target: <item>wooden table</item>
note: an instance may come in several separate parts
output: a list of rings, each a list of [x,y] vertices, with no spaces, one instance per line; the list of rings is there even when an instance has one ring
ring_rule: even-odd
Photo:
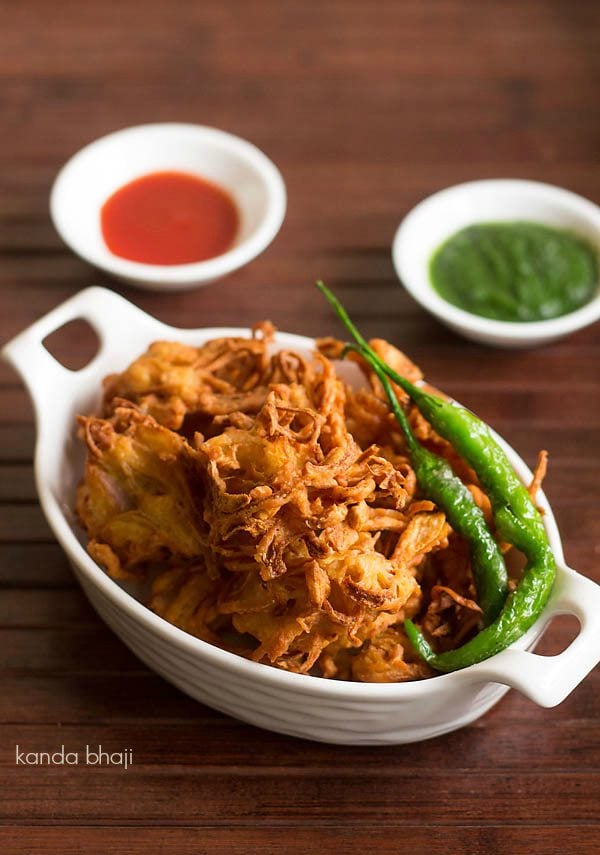
[[[594,2],[419,0],[304,2],[34,2],[2,3],[1,56],[0,332],[3,342],[88,283],[112,284],[70,253],[52,230],[47,211],[48,189],[60,165],[83,144],[116,128],[151,121],[182,120],[222,127],[256,142],[280,165],[289,191],[289,211],[279,238],[256,262],[217,285],[190,293],[165,295],[118,289],[165,322],[187,326],[247,324],[268,316],[282,329],[314,335],[339,330],[310,285],[319,276],[334,286],[367,333],[388,337],[417,359],[431,380],[476,410],[533,464],[539,446],[548,448],[552,464],[545,486],[562,530],[567,560],[600,582],[600,415],[599,398],[600,324],[544,349],[516,352],[490,350],[455,337],[422,311],[397,285],[390,259],[390,240],[400,219],[419,199],[444,186],[480,177],[513,176],[558,183],[600,203],[600,6]],[[266,733],[200,706],[148,671],[95,616],[76,584],[38,508],[32,474],[34,431],[30,404],[16,374],[0,367],[0,649],[1,803],[0,851],[10,853],[180,853],[317,852],[539,853],[600,851],[600,674],[597,670],[558,708],[544,711],[513,691],[487,716],[461,731],[421,744],[385,749],[333,747]],[[109,750],[134,749],[133,768],[16,767],[15,744],[35,752],[100,744]],[[54,347],[69,364],[84,358],[87,340],[77,331]],[[559,650],[572,628],[563,621],[550,629],[544,650]]]

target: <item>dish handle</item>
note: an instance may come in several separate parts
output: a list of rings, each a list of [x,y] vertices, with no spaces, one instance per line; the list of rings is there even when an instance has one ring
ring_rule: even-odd
[[[95,371],[101,363],[114,356],[123,340],[130,341],[135,332],[143,335],[150,324],[156,329],[156,322],[142,311],[114,292],[100,287],[90,287],[78,293],[45,315],[9,342],[2,350],[2,357],[17,370],[23,379],[31,396],[37,415],[42,411],[47,415],[61,389],[69,388],[82,381],[89,371]],[[45,347],[43,343],[48,336],[70,322],[79,319],[87,321],[97,334],[99,341],[99,348],[92,360],[82,369],[74,371],[63,366]]]
[[[600,661],[600,586],[588,578],[567,567],[559,567],[553,592],[544,613],[547,622],[557,615],[566,614],[574,615],[580,622],[580,631],[563,652],[553,656],[546,656],[527,651],[510,648],[503,651],[477,667],[477,677],[513,687],[541,706],[552,707],[562,702]]]

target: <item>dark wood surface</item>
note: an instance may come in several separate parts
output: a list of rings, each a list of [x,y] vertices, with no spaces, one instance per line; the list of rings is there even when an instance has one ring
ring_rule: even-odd
[[[551,462],[546,488],[560,524],[568,563],[600,582],[600,324],[543,349],[517,352],[489,350],[452,335],[415,305],[395,281],[389,245],[399,220],[419,199],[444,186],[479,177],[517,176],[557,183],[600,203],[600,7],[597,2],[418,0],[311,2],[5,2],[0,30],[0,334],[3,342],[85,285],[110,282],[71,254],[52,231],[47,208],[49,187],[59,167],[78,147],[111,130],[147,121],[183,120],[222,127],[258,143],[282,169],[290,197],[284,229],[267,252],[245,269],[212,287],[183,294],[153,294],[118,288],[141,307],[177,326],[244,325],[269,316],[281,329],[314,335],[338,330],[310,284],[319,276],[334,286],[367,333],[388,337],[417,359],[433,382],[474,408],[533,464],[538,447],[548,448]],[[331,747],[266,733],[200,706],[147,670],[102,624],[79,591],[37,505],[32,473],[33,430],[31,407],[15,373],[0,366],[0,819],[0,851],[10,853],[232,853],[265,852],[590,853],[600,851],[600,674],[597,669],[559,708],[543,710],[513,691],[489,714],[466,729],[426,743],[384,749]],[[15,766],[15,744],[36,752],[99,744],[114,751],[131,746],[136,760],[130,770]],[[85,337],[73,334],[55,346],[66,361],[85,358]],[[548,653],[570,639],[571,624],[565,620],[552,627],[543,644]]]

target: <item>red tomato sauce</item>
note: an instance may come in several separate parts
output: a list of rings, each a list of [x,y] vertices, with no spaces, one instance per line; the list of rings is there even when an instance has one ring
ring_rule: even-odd
[[[227,192],[214,183],[193,175],[173,171],[148,174],[121,187],[105,202],[101,210],[101,227],[104,240],[111,253],[126,259],[149,264],[172,265],[199,262],[222,254],[231,247],[239,225],[239,215],[235,204]]]

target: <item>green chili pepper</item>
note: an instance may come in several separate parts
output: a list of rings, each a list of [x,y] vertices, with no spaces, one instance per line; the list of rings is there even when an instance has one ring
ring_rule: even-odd
[[[378,376],[385,374],[409,394],[420,411],[438,433],[446,438],[477,474],[491,501],[496,527],[500,537],[513,545],[525,555],[527,564],[517,588],[508,597],[497,619],[460,648],[440,654],[435,653],[411,620],[405,620],[405,629],[414,647],[427,662],[439,671],[452,671],[481,661],[504,649],[524,634],[538,618],[550,595],[555,577],[555,562],[540,516],[527,491],[514,472],[504,451],[491,435],[487,426],[469,411],[427,393],[393,371],[369,346],[334,295],[321,282],[317,284],[357,343],[359,351],[372,367],[378,365]],[[406,421],[389,382],[384,387],[395,415],[398,408]]]
[[[453,530],[465,538],[471,548],[472,568],[478,599],[486,624],[491,622],[497,617],[503,606],[507,595],[507,572],[502,554],[496,541],[489,530],[483,513],[462,481],[456,475],[447,461],[420,445],[415,438],[405,413],[400,406],[387,376],[369,352],[350,346],[348,347],[360,353],[380,379],[390,403],[392,410],[404,433],[411,462],[419,485],[424,495],[444,511]]]

